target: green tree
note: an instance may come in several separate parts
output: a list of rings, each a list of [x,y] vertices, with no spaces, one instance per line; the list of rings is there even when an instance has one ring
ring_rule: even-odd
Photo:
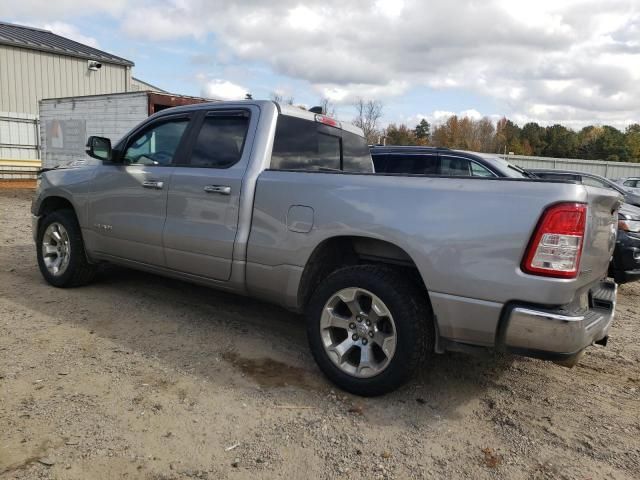
[[[418,140],[413,130],[409,129],[406,125],[402,124],[398,126],[395,124],[389,124],[384,133],[385,140],[387,145],[419,145]]]
[[[521,140],[521,130],[519,126],[505,117],[504,117],[496,123],[496,137],[495,150],[499,153],[507,153],[512,152],[516,154],[522,154],[524,153]]]
[[[577,135],[577,156],[586,159],[597,159],[602,158],[601,154],[598,150],[598,140],[604,131],[601,127],[593,126],[587,126],[580,130]]]
[[[640,123],[629,125],[623,132],[611,126],[586,126],[578,132],[559,124],[543,127],[534,122],[529,122],[521,128],[512,121],[503,116],[495,125],[487,118],[476,120],[467,117],[461,118],[453,114],[443,123],[436,125],[432,130],[429,143],[436,146],[465,149],[484,152],[513,152],[517,154],[543,156],[561,158],[577,158],[640,163]],[[413,133],[419,130],[417,125]]]
[[[534,122],[529,122],[522,127],[521,134],[523,145],[527,144],[530,150],[530,155],[541,156],[546,146],[545,138],[546,134],[545,128]]]
[[[562,125],[556,124],[546,128],[546,133],[545,137],[546,145],[543,151],[543,155],[545,156],[561,158],[575,158],[576,154],[577,138],[576,133]]]
[[[629,156],[629,161],[636,162],[640,162],[640,124],[635,123],[631,125],[626,128],[625,133],[625,143]]]
[[[415,126],[414,130],[414,134],[416,138],[421,144],[426,145],[428,144],[431,136],[431,125],[426,119],[422,119],[419,124]]]
[[[630,157],[625,140],[625,135],[620,131],[614,127],[606,125],[602,127],[602,133],[596,141],[596,148],[602,159],[610,161],[628,161]]]

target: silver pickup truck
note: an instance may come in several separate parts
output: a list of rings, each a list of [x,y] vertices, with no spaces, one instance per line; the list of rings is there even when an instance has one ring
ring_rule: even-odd
[[[418,368],[426,368],[430,353],[487,347],[555,361],[574,362],[589,344],[605,343],[615,310],[616,284],[604,279],[615,242],[619,196],[610,190],[557,181],[374,174],[370,154],[360,130],[331,118],[264,100],[196,105],[170,109],[151,116],[112,147],[108,138],[90,137],[87,151],[95,164],[42,172],[32,208],[38,265],[46,281],[59,288],[89,283],[99,263],[111,262],[274,302],[292,310],[305,313],[310,348],[321,370],[341,388],[362,395],[378,395],[398,387]]]

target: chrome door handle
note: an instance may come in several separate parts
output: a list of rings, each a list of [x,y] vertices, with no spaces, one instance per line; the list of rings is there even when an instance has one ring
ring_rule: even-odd
[[[164,182],[160,181],[144,181],[141,185],[145,188],[158,189],[162,189],[164,185]]]
[[[208,193],[216,193],[224,195],[230,195],[231,193],[231,187],[229,186],[217,185],[208,185],[204,187],[204,191]]]

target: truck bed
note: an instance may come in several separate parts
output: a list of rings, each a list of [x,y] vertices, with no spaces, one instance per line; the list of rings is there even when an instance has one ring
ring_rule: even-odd
[[[570,304],[605,276],[615,238],[615,210],[620,199],[614,192],[567,182],[551,182],[523,179],[444,178],[440,177],[265,171],[258,177],[252,223],[247,253],[247,282],[250,292],[271,300],[282,299],[282,292],[287,292],[286,306],[295,307],[297,300],[287,286],[295,284],[314,247],[335,236],[371,236],[398,246],[416,266],[428,291],[441,334],[462,341],[493,345],[502,306],[513,300],[555,306]],[[565,201],[589,203],[588,221],[580,273],[576,279],[558,279],[525,274],[519,269],[523,255],[542,212],[549,205]],[[296,232],[287,214],[292,206],[304,207],[313,228],[307,233]]]

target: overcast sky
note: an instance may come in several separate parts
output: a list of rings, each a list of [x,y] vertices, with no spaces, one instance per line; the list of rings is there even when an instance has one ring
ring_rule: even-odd
[[[577,128],[587,124],[611,124],[621,128],[640,119],[640,0],[427,0],[323,0],[319,2],[284,0],[259,1],[173,0],[24,0],[0,3],[1,20],[40,26],[134,61],[134,75],[171,92],[227,98],[241,98],[248,91],[256,98],[268,98],[272,91],[294,97],[297,103],[314,106],[324,96],[337,103],[339,118],[352,119],[354,97],[374,98],[383,101],[385,121],[415,124],[420,117],[436,121],[452,113],[497,118],[504,115],[521,124],[531,120],[544,124],[561,123]]]

